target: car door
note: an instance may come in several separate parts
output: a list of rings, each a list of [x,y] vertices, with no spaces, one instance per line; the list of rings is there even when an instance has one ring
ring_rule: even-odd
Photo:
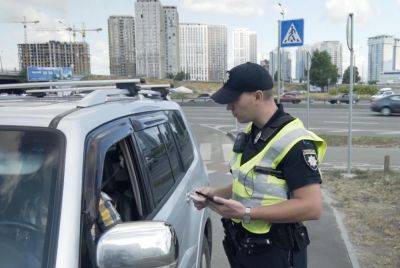
[[[89,133],[85,142],[85,148],[84,173],[82,197],[81,241],[80,250],[80,267],[96,267],[96,245],[99,238],[106,230],[99,228],[99,224],[100,213],[106,213],[99,210],[99,203],[100,197],[104,193],[110,198],[115,206],[113,212],[120,217],[123,222],[142,220],[144,215],[148,210],[149,205],[146,201],[148,197],[147,193],[146,186],[140,179],[137,170],[133,164],[134,157],[131,137],[133,129],[129,118],[123,118],[108,123]],[[110,217],[115,221],[115,217]]]
[[[391,110],[396,113],[400,113],[400,95],[392,95],[390,98],[390,102]]]
[[[191,267],[196,265],[199,234],[202,224],[200,213],[195,210],[188,195],[194,187],[195,176],[190,175],[193,173],[197,175],[194,163],[193,145],[188,132],[183,129],[181,125],[177,126],[175,121],[171,121],[168,112],[156,112],[156,113],[137,115],[132,117],[132,123],[134,127],[134,137],[138,154],[142,160],[140,164],[144,175],[151,189],[152,199],[152,210],[146,219],[166,221],[172,225],[177,233],[179,244],[179,267]],[[201,176],[196,178],[201,182]],[[180,137],[175,134],[179,132]]]

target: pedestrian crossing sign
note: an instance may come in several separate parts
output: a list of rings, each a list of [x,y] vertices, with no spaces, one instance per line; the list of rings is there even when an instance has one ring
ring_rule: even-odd
[[[302,46],[304,43],[304,19],[298,19],[294,20],[289,20],[281,21],[280,42],[282,47]]]

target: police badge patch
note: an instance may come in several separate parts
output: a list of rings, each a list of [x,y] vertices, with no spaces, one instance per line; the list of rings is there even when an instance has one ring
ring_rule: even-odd
[[[315,171],[316,170],[318,169],[318,163],[316,151],[312,149],[306,149],[308,150],[303,150],[303,156],[305,160],[305,161],[310,168]]]

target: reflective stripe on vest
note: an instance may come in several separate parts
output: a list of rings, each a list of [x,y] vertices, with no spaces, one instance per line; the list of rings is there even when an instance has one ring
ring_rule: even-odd
[[[229,162],[234,180],[233,182],[232,199],[239,201],[246,207],[251,207],[266,206],[282,202],[288,199],[288,188],[285,180],[276,177],[272,175],[266,175],[253,172],[254,166],[261,166],[275,169],[288,152],[295,144],[301,140],[312,140],[316,145],[319,163],[321,163],[324,157],[326,149],[326,143],[318,136],[304,128],[303,124],[299,119],[295,119],[280,130],[266,145],[261,152],[242,165],[240,165],[242,154],[233,153]],[[254,233],[267,233],[272,225],[264,221],[254,220],[248,224],[242,223],[243,227]],[[250,133],[251,124],[245,130]],[[231,219],[237,222],[242,221],[238,219]]]

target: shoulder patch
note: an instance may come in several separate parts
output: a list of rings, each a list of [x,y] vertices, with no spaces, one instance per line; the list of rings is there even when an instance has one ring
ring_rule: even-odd
[[[308,150],[303,150],[303,156],[306,163],[310,168],[311,169],[315,171],[318,169],[318,161],[316,151],[312,149],[306,149]]]

